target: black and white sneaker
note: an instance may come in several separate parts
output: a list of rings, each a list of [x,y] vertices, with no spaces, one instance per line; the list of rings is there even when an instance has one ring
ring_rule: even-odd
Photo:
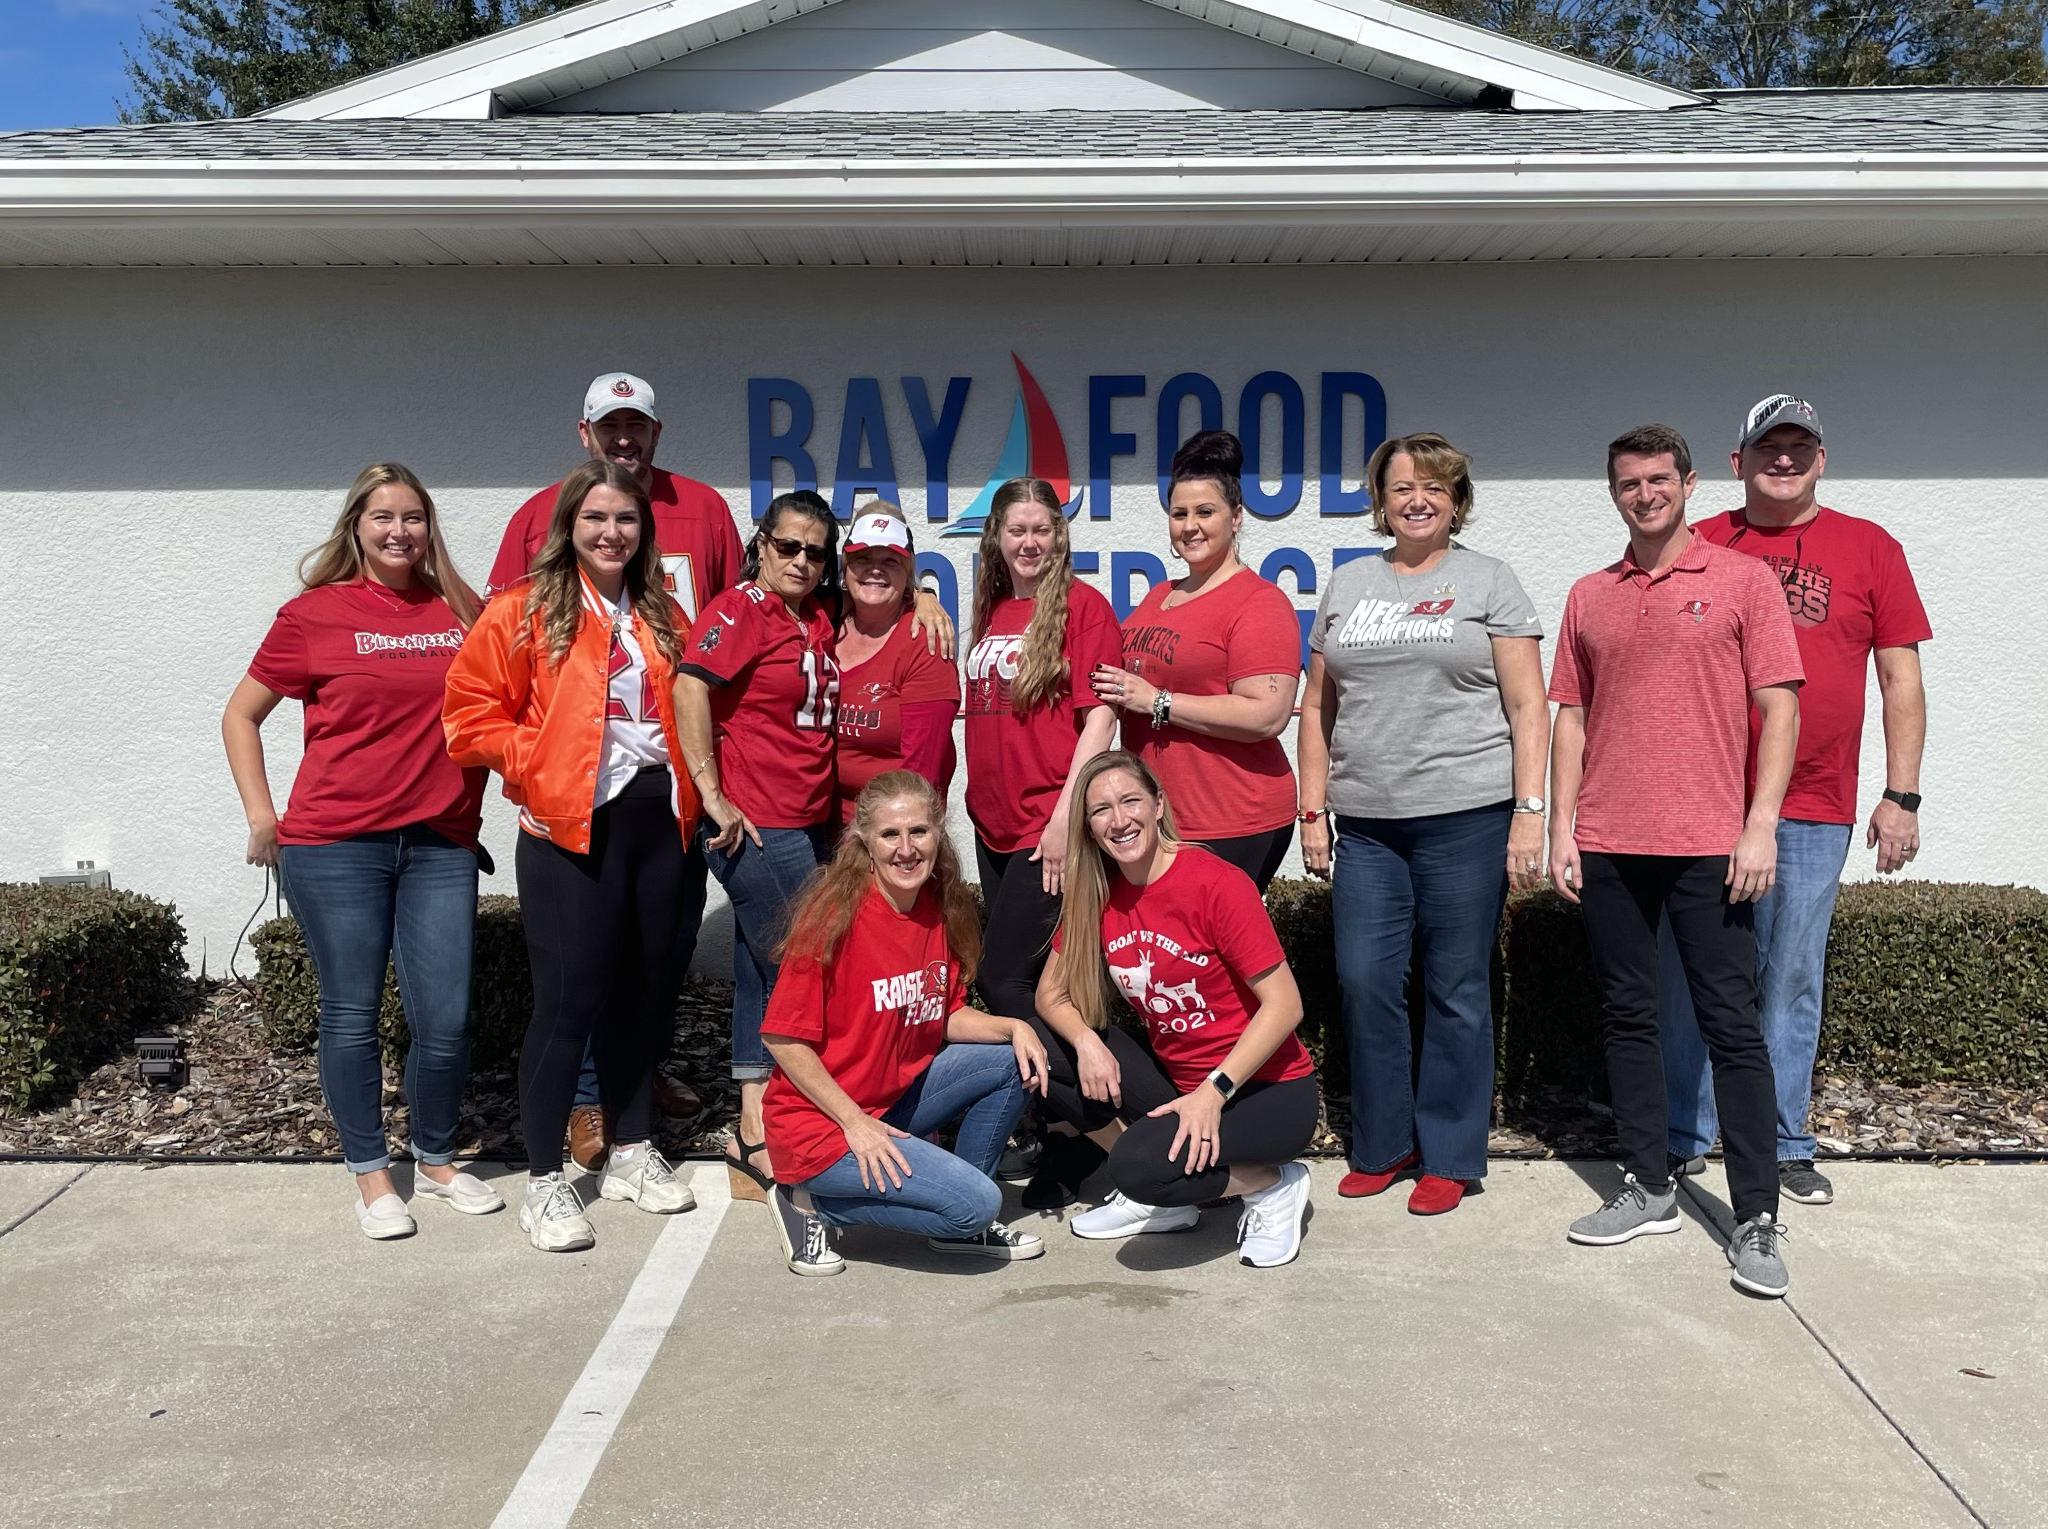
[[[1007,1182],[1018,1183],[1029,1181],[1045,1148],[1041,1138],[1019,1134],[1011,1138],[1003,1153],[994,1177]]]
[[[777,1185],[768,1198],[790,1271],[801,1276],[818,1277],[837,1275],[845,1271],[845,1261],[831,1246],[829,1229],[820,1217],[797,1208],[789,1186]]]
[[[1009,1228],[998,1220],[974,1236],[960,1239],[928,1238],[928,1246],[935,1251],[966,1254],[983,1257],[995,1261],[1018,1261],[1040,1257],[1044,1251],[1043,1241],[1035,1235]]]
[[[1816,1170],[1813,1160],[1782,1160],[1778,1165],[1781,1195],[1803,1204],[1820,1205],[1832,1203],[1833,1197],[1832,1181]]]

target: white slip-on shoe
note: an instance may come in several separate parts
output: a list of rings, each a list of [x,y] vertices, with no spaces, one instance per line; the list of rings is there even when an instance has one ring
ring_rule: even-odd
[[[392,1240],[412,1236],[418,1229],[405,1204],[396,1193],[386,1192],[367,1204],[357,1195],[356,1211],[360,1228],[366,1236],[374,1240]]]
[[[442,1201],[458,1211],[470,1215],[485,1215],[504,1209],[506,1203],[498,1191],[486,1182],[466,1172],[458,1172],[445,1185],[415,1169],[415,1196]]]
[[[1309,1173],[1306,1165],[1296,1161],[1282,1166],[1280,1180],[1268,1189],[1243,1195],[1244,1209],[1239,1222],[1240,1261],[1246,1265],[1263,1268],[1278,1267],[1294,1260],[1301,1246],[1303,1222],[1309,1205]]]
[[[541,1178],[528,1178],[518,1221],[536,1249],[547,1252],[577,1251],[595,1246],[594,1230],[575,1191],[559,1171]]]
[[[1093,1209],[1075,1216],[1068,1224],[1073,1235],[1092,1240],[1116,1239],[1147,1233],[1188,1231],[1199,1225],[1199,1208],[1194,1206],[1166,1207],[1149,1206],[1129,1199],[1120,1192],[1112,1192],[1110,1198]]]
[[[669,1214],[693,1209],[697,1203],[691,1189],[680,1181],[659,1151],[648,1142],[627,1146],[613,1145],[599,1187],[600,1197],[606,1200],[631,1201],[647,1212]]]

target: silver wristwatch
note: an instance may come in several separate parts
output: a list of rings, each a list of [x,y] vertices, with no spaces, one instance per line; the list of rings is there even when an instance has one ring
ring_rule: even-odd
[[[1538,795],[1513,799],[1513,813],[1542,815],[1546,809],[1546,800]]]

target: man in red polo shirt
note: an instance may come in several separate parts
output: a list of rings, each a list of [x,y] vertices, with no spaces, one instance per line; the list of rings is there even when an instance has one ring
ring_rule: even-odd
[[[1758,1017],[1753,906],[1775,879],[1777,819],[1794,758],[1803,667],[1781,586],[1763,563],[1698,538],[1684,520],[1697,480],[1685,441],[1667,426],[1645,424],[1609,445],[1607,481],[1630,538],[1621,560],[1574,583],[1558,635],[1549,694],[1559,705],[1552,745],[1551,879],[1562,896],[1582,904],[1587,941],[1602,990],[1610,1090],[1626,1175],[1619,1191],[1569,1229],[1573,1242],[1606,1246],[1681,1226],[1666,1151],[1666,1100],[1658,1018],[1658,927],[1668,916],[1712,1064],[1737,1229],[1726,1250],[1738,1286],[1760,1296],[1782,1296],[1789,1286],[1779,1241],[1774,1080]],[[1754,786],[1744,807],[1751,707],[1760,715]]]
[[[652,387],[633,374],[614,372],[598,376],[587,389],[577,434],[592,459],[608,459],[631,470],[650,494],[656,542],[667,587],[692,621],[716,593],[738,581],[743,552],[730,507],[712,486],[654,466],[653,455],[663,432]],[[523,580],[549,532],[560,487],[559,481],[528,498],[511,517],[489,576],[489,593],[505,590]],[[587,1051],[570,1120],[571,1157],[591,1172],[604,1166],[607,1127],[599,1105],[594,1061]],[[706,895],[706,869],[701,851],[692,846],[685,870],[686,896],[681,912],[692,950]],[[701,1102],[688,1086],[657,1072],[654,1100],[665,1115],[684,1118],[702,1111]]]
[[[1926,718],[1918,645],[1933,635],[1902,548],[1880,525],[1819,505],[1816,492],[1827,463],[1820,421],[1811,403],[1782,392],[1759,401],[1747,414],[1730,464],[1744,487],[1744,507],[1697,522],[1692,529],[1706,540],[1761,559],[1781,581],[1805,668],[1797,752],[1777,831],[1778,873],[1772,894],[1755,909],[1760,1019],[1776,1079],[1778,1172],[1783,1195],[1805,1204],[1830,1203],[1834,1186],[1813,1165],[1816,1143],[1809,1124],[1811,1084],[1820,1029],[1828,933],[1857,815],[1857,785],[1867,678],[1874,660],[1881,695],[1887,779],[1865,831],[1880,875],[1900,870],[1917,854],[1920,765]],[[1672,1159],[1688,1166],[1713,1143],[1717,1123],[1706,1063],[1675,946],[1661,940],[1661,1005]]]

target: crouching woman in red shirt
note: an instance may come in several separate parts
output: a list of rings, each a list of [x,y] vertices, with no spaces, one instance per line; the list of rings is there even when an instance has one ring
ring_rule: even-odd
[[[1030,1025],[965,1007],[965,971],[979,956],[978,909],[944,830],[943,804],[931,783],[909,770],[877,774],[862,790],[834,857],[812,877],[795,906],[761,1033],[775,1066],[763,1101],[764,1125],[778,1180],[770,1199],[792,1272],[812,1276],[838,1274],[845,1264],[830,1244],[829,1228],[869,1223],[925,1236],[931,1249],[1005,1261],[1038,1257],[1043,1243],[996,1220],[1002,1196],[991,1176],[1030,1089],[1046,1087],[1046,1053]],[[949,1125],[958,1127],[952,1153],[924,1138]]]
[[[1295,1032],[1303,1011],[1298,989],[1256,887],[1244,871],[1197,845],[1179,842],[1166,798],[1149,768],[1129,751],[1099,754],[1078,772],[1061,924],[1037,993],[1037,1009],[1072,1055],[1079,1088],[1050,1088],[1046,1112],[1111,1146],[1112,1199],[1069,1223],[1076,1236],[1101,1239],[1193,1228],[1204,1201],[1241,1194],[1245,1208],[1238,1228],[1241,1262],[1261,1268],[1285,1264],[1297,1256],[1308,1202],[1308,1171],[1296,1158],[1313,1136],[1320,1108],[1312,1061]],[[1112,995],[1120,992],[1138,1012],[1152,1041],[1150,1050],[1111,1021]]]

